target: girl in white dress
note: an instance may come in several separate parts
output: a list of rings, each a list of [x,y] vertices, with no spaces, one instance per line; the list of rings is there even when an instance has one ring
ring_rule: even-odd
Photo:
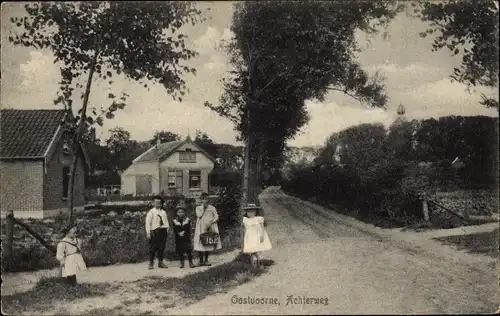
[[[60,241],[57,247],[57,251],[56,258],[60,262],[62,273],[62,277],[66,279],[70,285],[76,285],[77,281],[76,275],[80,272],[82,272],[87,269],[80,250],[81,248],[81,240],[77,238],[77,228],[73,226],[66,229],[66,233],[64,238]]]
[[[251,258],[252,266],[256,267],[260,267],[260,257],[259,253],[263,251],[267,251],[272,249],[271,243],[264,226],[264,217],[259,215],[261,208],[253,204],[249,204],[243,209],[247,212],[243,219],[243,224],[245,231],[243,252],[250,254]]]

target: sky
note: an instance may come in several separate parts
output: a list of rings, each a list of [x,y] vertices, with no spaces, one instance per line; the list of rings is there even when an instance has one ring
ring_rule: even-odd
[[[327,137],[348,127],[362,123],[382,123],[388,126],[397,118],[396,109],[401,102],[406,109],[406,118],[422,119],[452,115],[477,115],[498,116],[498,111],[480,106],[481,94],[498,95],[498,90],[479,88],[474,91],[468,91],[465,85],[451,81],[449,76],[460,63],[461,56],[452,57],[448,50],[432,52],[432,38],[421,38],[418,34],[427,28],[424,23],[401,12],[391,23],[385,31],[388,36],[377,35],[369,37],[361,32],[356,35],[362,51],[357,57],[360,63],[368,73],[373,74],[378,70],[386,79],[386,92],[389,97],[387,110],[369,108],[338,92],[331,92],[324,101],[310,100],[305,103],[312,119],[288,144],[292,146],[316,146],[324,144]],[[105,140],[109,135],[109,128],[122,127],[131,133],[131,139],[144,140],[151,139],[155,131],[166,130],[178,133],[181,137],[194,136],[197,129],[207,133],[215,142],[236,144],[236,134],[231,123],[204,106],[205,100],[216,104],[222,92],[221,79],[226,76],[230,68],[225,53],[217,48],[219,42],[231,39],[232,2],[199,2],[201,9],[210,8],[209,19],[202,23],[184,28],[184,34],[188,35],[187,45],[200,53],[186,64],[197,69],[197,75],[186,75],[185,79],[190,92],[181,103],[173,100],[161,85],[151,84],[149,89],[120,77],[115,78],[112,90],[96,81],[90,96],[90,105],[106,105],[108,92],[118,95],[123,91],[130,95],[125,109],[118,112],[113,120],[106,120],[103,127],[98,128],[98,136]],[[60,78],[58,65],[54,63],[52,52],[11,45],[7,39],[12,28],[9,17],[23,15],[23,2],[2,2],[1,13],[1,84],[0,103],[2,108],[33,109],[53,109]]]

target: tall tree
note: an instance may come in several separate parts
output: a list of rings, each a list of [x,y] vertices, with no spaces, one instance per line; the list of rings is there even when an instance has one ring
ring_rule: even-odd
[[[124,129],[120,127],[116,127],[108,131],[112,134],[106,141],[106,145],[111,159],[111,162],[110,166],[113,171],[119,171],[123,170],[128,167],[130,163],[125,159],[124,154],[126,154],[126,151],[129,150],[131,141],[130,133]]]
[[[205,133],[207,132],[202,132],[199,130],[197,130],[196,133],[195,138],[195,142],[210,144],[214,144],[213,140]]]
[[[379,161],[382,161],[386,156],[385,148],[386,130],[383,124],[362,124],[345,129],[338,134],[338,146],[337,150],[341,164],[349,166],[359,171],[365,170]]]
[[[419,122],[416,120],[409,121],[397,119],[389,128],[389,132],[387,136],[386,145],[386,154],[392,158],[402,159],[407,161],[411,160],[415,157],[416,135],[419,126]]]
[[[224,81],[224,92],[218,105],[205,104],[218,113],[232,120],[242,139],[246,141],[245,178],[243,200],[257,203],[259,177],[262,165],[271,165],[281,163],[286,141],[294,136],[298,129],[308,122],[308,117],[304,104],[305,100],[313,98],[321,99],[331,90],[340,91],[362,102],[381,107],[385,106],[387,99],[379,76],[369,78],[354,56],[358,48],[355,37],[355,30],[375,32],[377,27],[387,22],[393,17],[400,6],[393,1],[342,2],[338,1],[264,1],[236,3],[231,28],[235,38],[227,44],[227,48],[233,68],[232,77]]]
[[[163,142],[167,142],[176,141],[181,139],[180,135],[179,134],[168,131],[156,131],[152,139],[149,141],[150,145],[154,145],[157,143],[158,139],[163,143]]]
[[[422,1],[413,3],[417,15],[423,20],[430,23],[430,27],[425,32],[421,33],[422,37],[435,33],[440,33],[434,40],[432,45],[434,52],[447,47],[454,55],[463,54],[461,68],[455,68],[452,78],[470,86],[480,85],[490,87],[498,87],[499,63],[498,45],[499,39],[499,0],[454,0],[445,2],[429,1]],[[483,95],[483,105],[490,107],[498,107],[498,99],[493,99]]]
[[[147,82],[155,82],[163,85],[167,93],[180,101],[187,90],[182,75],[196,71],[181,63],[197,54],[193,51],[187,48],[184,40],[186,36],[178,31],[186,23],[197,23],[200,19],[202,13],[189,2],[43,2],[25,4],[26,16],[12,18],[11,22],[18,27],[17,32],[9,37],[10,41],[17,45],[22,45],[39,49],[50,49],[55,57],[54,62],[59,64],[62,78],[56,104],[61,103],[72,113],[74,105],[78,104],[73,97],[75,88],[83,90],[75,119],[69,117],[64,124],[75,152],[88,126],[95,122],[101,125],[104,116],[109,119],[114,117],[113,112],[124,107],[127,95],[123,93],[120,99],[110,92],[111,105],[100,109],[102,113],[98,115],[96,108],[89,106],[89,97],[93,83],[98,79],[113,85],[112,77],[121,74],[130,80],[140,82],[147,88]],[[74,154],[70,171],[69,200],[70,221],[73,221],[73,189],[78,155]]]
[[[213,157],[217,159],[218,153],[218,148],[219,148],[218,144],[215,144],[211,138],[204,132],[197,130],[194,142]]]

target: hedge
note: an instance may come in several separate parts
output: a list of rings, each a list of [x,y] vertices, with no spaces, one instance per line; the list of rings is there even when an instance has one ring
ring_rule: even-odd
[[[85,211],[77,214],[76,222],[82,233],[83,245],[82,251],[88,266],[100,266],[118,263],[133,263],[148,260],[148,247],[145,235],[144,220],[150,205],[143,205],[102,205],[97,209]],[[13,272],[55,268],[58,264],[54,255],[44,248],[25,230],[16,226],[14,231],[13,252],[14,256],[7,259],[2,251],[2,271]],[[235,224],[238,222],[238,197],[230,192],[213,203],[220,215],[219,226],[224,248],[222,252],[239,246],[239,231]],[[45,239],[55,245],[63,238],[61,232],[67,224],[67,217],[58,217],[53,219],[27,219],[22,221],[29,225]],[[170,232],[167,241],[166,255],[167,259],[176,259],[173,237]],[[194,219],[194,205],[188,203],[187,211],[189,216]],[[175,208],[169,207],[167,212],[170,223],[175,215]],[[1,227],[2,237],[2,243],[5,239],[5,221],[2,221]]]

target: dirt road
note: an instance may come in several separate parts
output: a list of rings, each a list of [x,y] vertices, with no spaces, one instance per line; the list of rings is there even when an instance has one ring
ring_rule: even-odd
[[[480,255],[473,256],[433,242],[420,242],[393,231],[385,232],[303,201],[285,195],[276,188],[270,188],[262,194],[262,202],[269,225],[268,230],[274,249],[263,256],[276,261],[268,273],[249,283],[240,286],[225,294],[217,294],[187,307],[170,309],[167,314],[366,314],[490,313],[496,310],[500,303],[494,260]],[[267,298],[267,304],[245,304],[244,299]]]

